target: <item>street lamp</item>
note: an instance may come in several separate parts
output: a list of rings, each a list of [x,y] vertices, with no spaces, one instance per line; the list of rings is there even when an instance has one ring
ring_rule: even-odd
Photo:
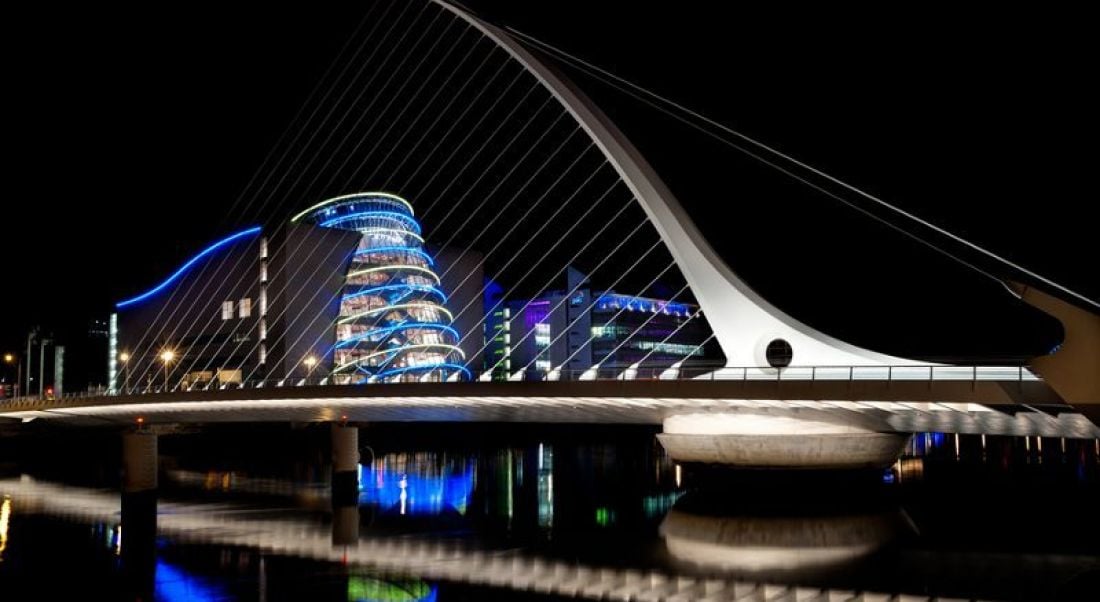
[[[312,355],[308,355],[303,361],[303,362],[307,368],[307,381],[311,378],[313,370],[317,363],[317,358]]]
[[[130,354],[124,351],[120,353],[118,357],[119,361],[122,364],[123,378],[124,383],[122,391],[124,395],[128,391],[128,379],[129,373],[128,366],[128,362],[130,358]]]
[[[20,389],[20,383],[22,379],[22,358],[12,353],[4,353],[4,362],[7,364],[17,364],[17,375],[13,387],[13,396],[18,398]]]
[[[167,392],[169,388],[169,367],[172,361],[175,359],[176,355],[174,351],[166,348],[160,355],[160,359],[164,362],[165,384],[165,392]]]

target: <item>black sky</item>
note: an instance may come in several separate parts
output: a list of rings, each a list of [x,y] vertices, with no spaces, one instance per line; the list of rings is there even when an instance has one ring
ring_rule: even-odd
[[[1092,88],[1097,47],[1083,14],[942,9],[868,10],[717,8],[713,2],[470,2],[470,7],[499,24],[513,25],[614,71],[883,197],[1090,296],[1099,298],[1095,223],[1086,217],[1096,204],[1097,95]],[[29,326],[39,323],[76,341],[89,319],[106,316],[112,301],[145,287],[230,227],[224,215],[371,5],[366,2],[328,5],[154,4],[135,10],[100,6],[19,8],[5,19],[8,68],[4,138],[8,187],[2,217],[6,267],[0,345],[16,349]],[[815,195],[623,97],[566,70],[635,140],[740,273],[778,304],[816,327],[869,344],[893,341],[886,333],[907,322],[910,341],[883,350],[934,355],[954,352],[1017,355],[1046,346],[1058,329],[1003,297],[997,287],[896,236],[829,200]]]

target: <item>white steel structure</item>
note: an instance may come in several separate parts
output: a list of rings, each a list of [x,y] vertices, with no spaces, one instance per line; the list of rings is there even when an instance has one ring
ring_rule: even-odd
[[[769,343],[778,340],[787,341],[793,350],[791,366],[890,365],[928,365],[924,362],[885,355],[840,341],[796,320],[765,300],[735,274],[704,238],[673,194],[639,152],[615,125],[587,98],[560,78],[507,33],[442,0],[432,0],[471,24],[509,53],[545,86],[594,141],[634,195],[666,245],[698,301],[730,366],[769,366],[764,353]]]

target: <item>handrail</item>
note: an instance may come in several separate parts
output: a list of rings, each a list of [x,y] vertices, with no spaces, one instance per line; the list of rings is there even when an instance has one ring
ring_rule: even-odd
[[[951,381],[976,383],[980,381],[1013,382],[1020,383],[1041,381],[1039,377],[1024,366],[959,366],[927,365],[869,366],[792,366],[781,368],[753,366],[737,367],[694,366],[675,368],[664,366],[641,367],[625,366],[597,366],[582,370],[555,370],[552,379],[563,381],[643,381],[647,380],[702,381],[846,382],[918,382]],[[138,386],[110,391],[104,388],[65,394],[62,398],[48,398],[37,395],[0,399],[0,407],[8,408],[33,405],[45,401],[61,402],[71,400],[127,395],[195,392],[212,390],[295,387],[308,386],[352,386],[329,377],[292,377],[257,379],[242,382],[207,382],[175,383],[166,390],[163,384]],[[549,373],[531,370],[520,374],[520,380],[546,381]],[[464,382],[483,382],[484,373],[475,373],[471,381],[457,381],[452,384],[460,385]],[[501,371],[488,381],[514,380]]]

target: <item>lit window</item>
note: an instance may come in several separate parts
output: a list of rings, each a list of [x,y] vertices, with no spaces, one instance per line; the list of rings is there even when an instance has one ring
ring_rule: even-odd
[[[265,284],[268,280],[268,275],[267,262],[261,262],[260,269],[260,281]]]
[[[551,368],[551,362],[548,360],[536,360],[535,365],[536,370],[543,371],[549,371]]]
[[[535,324],[535,345],[538,347],[546,347],[550,345],[551,341],[551,333],[549,324],[540,322],[540,323]]]
[[[221,320],[228,320],[233,319],[234,311],[234,301],[224,301],[221,307]]]
[[[251,309],[252,307],[251,298],[244,298],[239,301],[239,318],[247,318],[251,316]]]

